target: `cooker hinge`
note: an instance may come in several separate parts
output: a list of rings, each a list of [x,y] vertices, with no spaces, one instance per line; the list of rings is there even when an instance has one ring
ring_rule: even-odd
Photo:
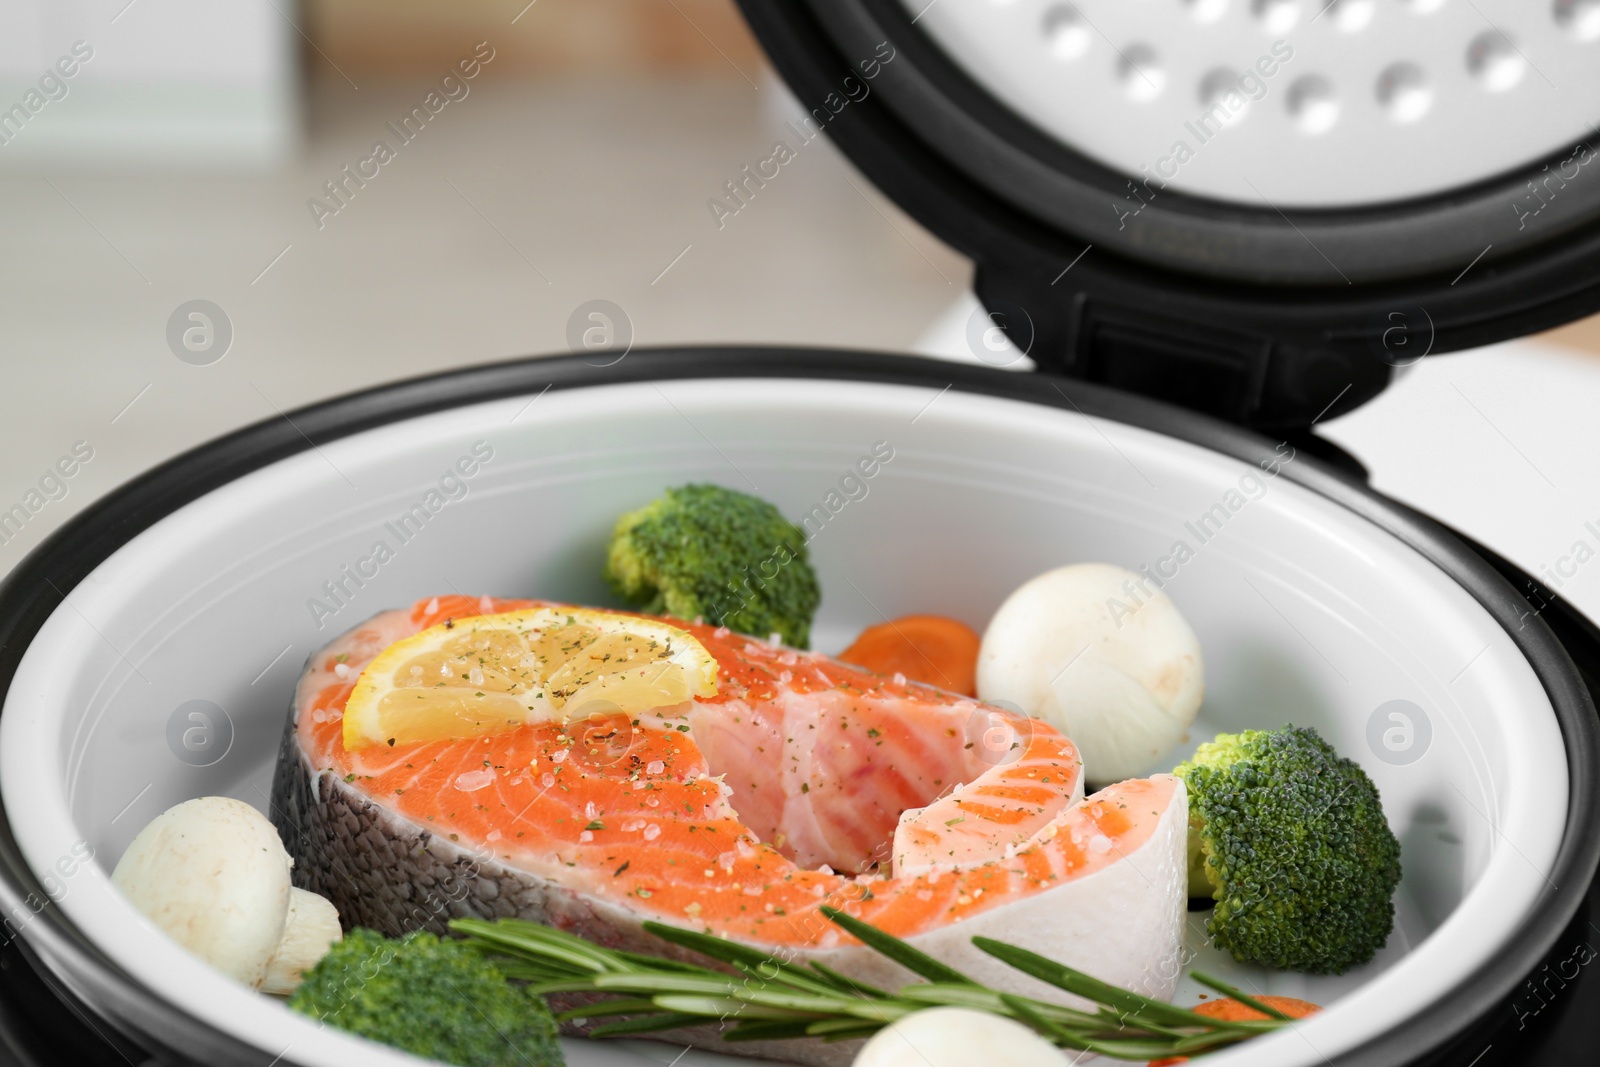
[[[1340,343],[1327,337],[1291,338],[1241,331],[1219,321],[1225,315],[1174,314],[1171,309],[1128,306],[1083,294],[1034,294],[1024,303],[997,291],[980,272],[978,290],[992,320],[1019,347],[1025,347],[1040,371],[1078,378],[1167,402],[1252,428],[1294,431],[1344,412],[1377,395],[1390,381],[1391,367],[1362,344]]]
[[[1269,339],[1215,329],[1196,329],[1193,325],[1166,321],[1150,316],[1116,315],[1099,308],[1082,318],[1076,345],[1067,351],[1061,370],[1097,383],[1181,405],[1236,422],[1245,422],[1259,410],[1273,347]]]

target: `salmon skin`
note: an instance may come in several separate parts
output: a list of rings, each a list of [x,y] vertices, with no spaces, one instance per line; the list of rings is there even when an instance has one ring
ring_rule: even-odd
[[[965,697],[707,626],[668,620],[693,634],[719,663],[718,695],[687,704],[669,728],[643,726],[621,715],[533,725],[476,738],[344,750],[341,714],[362,668],[389,644],[449,619],[538,607],[541,602],[455,596],[380,614],[314,653],[297,688],[274,779],[272,814],[294,862],[295,884],[331,899],[345,923],[395,935],[420,928],[444,932],[451,917],[518,917],[554,926],[615,948],[678,956],[640,928],[645,919],[708,931],[802,962],[812,959],[873,984],[896,986],[915,977],[862,946],[822,916],[822,905],[842,908],[997,988],[1069,1002],[1071,997],[999,964],[970,945],[974,934],[1012,940],[1127,989],[1169,999],[1179,974],[1186,899],[1186,801],[1183,784],[1168,774],[1123,782],[1083,799],[1081,762],[1072,742],[1041,722]],[[738,1052],[824,1066],[848,1063],[854,1046],[801,1040],[740,1045]],[[713,1029],[680,1032],[690,1042],[728,1050]]]

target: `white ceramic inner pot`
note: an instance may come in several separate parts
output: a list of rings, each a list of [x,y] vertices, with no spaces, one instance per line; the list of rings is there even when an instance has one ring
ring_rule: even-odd
[[[324,1066],[414,1062],[317,1025],[219,975],[142,921],[108,881],[117,856],[143,824],[170,805],[203,794],[229,794],[263,808],[292,688],[308,652],[378,611],[451,591],[611,604],[598,572],[614,518],[672,485],[705,480],[759,493],[795,517],[812,512],[877,441],[889,442],[894,458],[819,526],[810,548],[825,592],[814,647],[837,653],[861,627],[904,612],[946,612],[981,629],[1007,593],[1032,574],[1075,560],[1157,567],[1181,540],[1193,553],[1165,586],[1203,641],[1208,689],[1194,744],[1218,730],[1310,724],[1372,774],[1404,851],[1397,927],[1377,961],[1337,979],[1241,969],[1204,946],[1202,914],[1189,917],[1196,967],[1329,1007],[1292,1030],[1208,1059],[1219,1067],[1314,1065],[1383,1034],[1492,961],[1536,903],[1560,844],[1570,785],[1561,734],[1547,693],[1507,633],[1456,580],[1380,527],[1283,476],[1159,434],[1066,410],[933,387],[819,380],[715,379],[614,385],[511,396],[385,425],[294,454],[201,496],[132,538],[76,586],[26,650],[0,720],[0,781],[19,845],[35,872],[61,872],[63,913],[120,967],[163,999],[286,1062]],[[677,1046],[568,1041],[572,1067],[672,1061]],[[209,767],[171,739],[195,724],[193,700],[223,709]],[[382,540],[394,557],[338,601],[326,591]],[[434,491],[443,504],[403,543],[391,524]],[[493,454],[471,478],[440,482],[475,447]],[[1392,701],[1410,701],[1409,730],[1383,710]],[[88,845],[93,862],[57,866]]]

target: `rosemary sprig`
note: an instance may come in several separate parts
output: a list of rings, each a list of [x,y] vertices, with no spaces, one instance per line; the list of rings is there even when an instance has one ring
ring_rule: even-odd
[[[520,920],[455,920],[450,925],[481,951],[493,955],[503,972],[541,994],[603,994],[603,998],[557,1015],[561,1021],[611,1019],[590,1028],[592,1037],[635,1035],[707,1023],[722,1024],[724,1040],[737,1042],[812,1037],[828,1042],[865,1037],[900,1018],[932,1006],[953,1004],[1020,1021],[1058,1046],[1130,1061],[1203,1054],[1279,1028],[1290,1021],[1278,1011],[1207,975],[1191,971],[1193,979],[1268,1016],[1254,1021],[1222,1021],[1116,987],[1021,947],[982,937],[972,938],[977,948],[1011,967],[1099,1006],[1087,1011],[991,989],[889,934],[833,908],[821,909],[829,919],[875,951],[925,979],[891,992],[862,983],[814,962],[802,966],[705,933],[649,922],[644,928],[664,941],[690,950],[735,972],[648,955],[607,949],[561,931]]]

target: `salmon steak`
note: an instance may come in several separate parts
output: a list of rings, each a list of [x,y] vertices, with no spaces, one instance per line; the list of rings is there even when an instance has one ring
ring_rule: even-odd
[[[646,919],[710,932],[802,962],[814,960],[876,985],[899,986],[915,977],[856,941],[824,917],[822,906],[839,907],[997,988],[1071,1003],[1070,996],[994,961],[971,945],[974,934],[1009,940],[1130,990],[1170,1000],[1179,974],[1186,906],[1187,806],[1183,783],[1168,774],[1121,782],[1084,798],[1082,762],[1072,742],[1041,721],[966,697],[698,623],[655,619],[693,637],[715,663],[715,689],[648,716],[603,711],[580,718],[504,725],[478,736],[416,741],[385,739],[351,748],[345,713],[368,665],[394,643],[477,617],[561,605],[452,595],[377,615],[313,654],[297,687],[274,778],[272,816],[294,862],[294,883],[335,903],[344,924],[395,936],[420,928],[444,934],[449,919],[515,917],[558,927],[612,948],[686,957],[641,929]],[[848,1063],[855,1045],[806,1040],[740,1044],[737,1052],[829,1067]],[[687,1042],[730,1051],[713,1028],[679,1031]]]

